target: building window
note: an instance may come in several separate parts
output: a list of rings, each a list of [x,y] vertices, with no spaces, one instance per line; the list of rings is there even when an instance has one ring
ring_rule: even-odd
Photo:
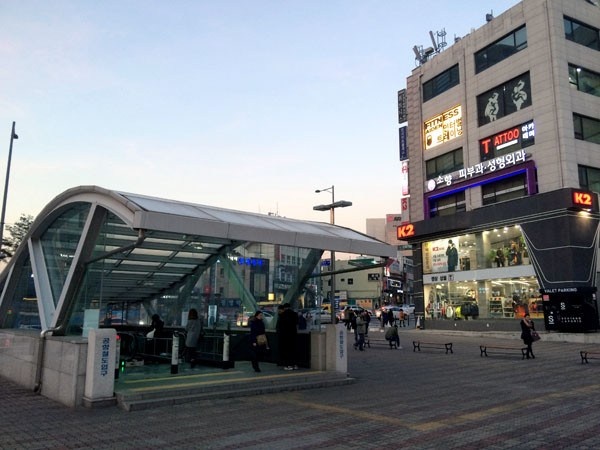
[[[456,65],[436,76],[423,84],[423,101],[425,102],[459,84],[459,72],[458,63]]]
[[[532,104],[530,78],[528,72],[492,89],[478,96],[477,97],[478,118],[479,126],[481,126],[513,113],[531,105]]]
[[[595,143],[600,144],[600,120],[584,116],[574,113],[573,116],[574,130],[575,138],[577,139]]]
[[[426,178],[429,179],[437,178],[439,176],[457,171],[464,168],[462,147],[458,149],[427,161],[426,162]]]
[[[353,285],[353,278],[348,278],[348,283],[346,284],[350,285]]]
[[[569,81],[571,86],[576,89],[583,92],[597,96],[600,96],[600,74],[569,63]]]
[[[578,166],[580,187],[600,194],[600,169],[590,167],[582,166]]]
[[[488,184],[482,186],[483,205],[488,205],[524,197],[527,196],[527,184],[525,174],[519,174],[519,175]]]
[[[600,37],[599,30],[596,28],[570,18],[565,16],[564,19],[565,35],[566,39],[595,50],[600,50]]]
[[[527,37],[526,26],[524,26],[475,53],[475,61],[476,73],[479,73],[527,47]]]
[[[432,217],[445,216],[452,215],[456,213],[466,211],[465,192],[463,191],[451,195],[430,199],[430,207],[429,216]]]

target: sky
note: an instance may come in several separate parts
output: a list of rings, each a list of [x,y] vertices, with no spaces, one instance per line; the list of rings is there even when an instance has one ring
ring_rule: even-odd
[[[364,232],[366,219],[400,213],[400,167],[398,147],[397,91],[404,88],[415,63],[414,45],[431,46],[429,31],[445,30],[448,44],[485,24],[486,12],[497,16],[519,2],[515,0],[408,1],[404,0],[305,0],[301,1],[249,0],[118,0],[5,0],[0,5],[0,179],[4,182],[13,120],[19,138],[14,140],[6,209],[6,224],[14,223],[22,213],[35,216],[55,197],[70,188],[86,185],[249,212],[272,213],[291,218],[329,222],[329,212],[313,211],[313,206],[332,202],[330,192],[314,192],[335,185],[335,200],[349,200],[353,206],[336,210],[336,224]]]

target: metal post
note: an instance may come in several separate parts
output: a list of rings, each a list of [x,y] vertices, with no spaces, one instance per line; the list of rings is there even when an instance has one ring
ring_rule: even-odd
[[[332,273],[331,282],[331,301],[330,305],[331,309],[331,323],[336,324],[335,305],[336,282],[335,275],[335,269],[336,271],[335,262],[335,251],[332,250],[330,253],[331,259],[330,269]],[[335,206],[334,208],[335,200],[334,185],[331,186],[332,204],[330,210],[330,222],[333,226],[335,223]]]
[[[331,193],[332,201],[330,205],[318,205],[312,208],[314,210],[323,211],[330,210],[330,224],[335,225],[335,208],[352,206],[352,203],[348,201],[343,201],[335,202],[335,187],[333,185],[324,189],[318,189],[314,192],[318,193],[327,191]],[[331,295],[330,299],[331,315],[331,320],[334,325],[336,319],[334,306],[335,300],[336,283],[335,282],[335,251],[331,250],[330,253],[331,261],[330,265],[331,279]]]
[[[5,223],[5,218],[7,199],[10,171],[12,154],[13,142],[14,139],[18,139],[18,136],[15,132],[15,123],[13,120],[10,142],[8,160],[6,173],[4,193],[2,209],[0,220],[0,260],[3,255],[2,250],[3,238],[3,234]]]
[[[335,306],[335,300],[336,282],[334,272],[335,274],[335,251],[330,251],[331,259],[330,269],[332,273],[331,280],[331,301],[330,305],[331,309],[331,323],[334,324],[336,323]]]

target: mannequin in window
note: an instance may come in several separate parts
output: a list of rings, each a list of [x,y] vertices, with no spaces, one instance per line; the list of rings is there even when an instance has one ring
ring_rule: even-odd
[[[448,246],[446,252],[447,259],[448,271],[451,272],[455,271],[455,268],[458,263],[458,252],[455,246],[454,245],[452,240],[448,240]]]

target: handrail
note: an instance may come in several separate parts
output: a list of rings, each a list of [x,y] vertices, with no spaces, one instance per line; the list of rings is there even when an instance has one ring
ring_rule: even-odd
[[[34,393],[41,394],[42,378],[43,360],[45,349],[46,336],[48,333],[60,330],[62,326],[50,328],[44,330],[40,333],[40,337],[41,341],[38,350],[38,354],[36,370],[36,382],[33,389]]]

